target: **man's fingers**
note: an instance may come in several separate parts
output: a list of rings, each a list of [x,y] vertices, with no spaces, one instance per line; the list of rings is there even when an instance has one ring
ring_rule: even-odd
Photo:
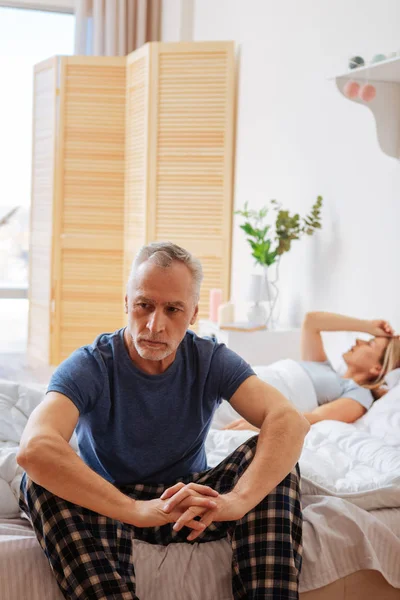
[[[207,527],[212,523],[214,519],[214,515],[213,511],[207,511],[202,517],[200,520],[201,524],[202,523]]]
[[[186,537],[187,541],[193,541],[201,535],[205,529],[206,528],[202,527],[201,530],[193,531]]]
[[[173,499],[168,501],[163,508],[164,512],[169,513],[178,507],[183,503],[188,502],[187,507],[190,508],[190,506],[202,506],[208,509],[213,508],[217,506],[214,500],[212,500],[212,497],[205,497],[194,495],[194,492],[189,490],[182,490],[182,494],[179,498],[177,493]]]
[[[160,499],[164,499],[168,498],[172,496],[178,491],[186,485],[182,482],[178,482],[178,483],[171,487],[165,490],[161,496]]]
[[[191,483],[186,485],[182,482],[180,482],[164,491],[160,498],[162,499],[166,499],[173,496],[177,492],[183,488],[187,487],[188,489],[192,489],[198,491],[203,495],[207,495],[218,496],[218,492],[212,488],[208,486],[203,485],[194,483]]]
[[[203,515],[207,510],[206,508],[197,506],[189,508],[178,518],[173,527],[174,530],[177,531],[181,530],[185,526],[192,527],[189,525],[195,517]],[[199,530],[204,530],[205,526],[203,523],[202,526],[195,529]],[[195,521],[196,523],[200,523],[200,521]]]
[[[173,496],[169,496],[168,500],[163,494],[160,499],[167,499],[167,503],[164,507],[164,512],[169,512],[187,497],[199,494],[201,498],[202,497],[207,497],[207,496],[211,498],[219,496],[219,493],[208,486],[205,486],[198,484],[191,483],[187,485],[180,488]]]
[[[199,521],[193,519],[186,523],[185,526],[197,532],[198,536],[199,535],[205,530],[205,525]]]
[[[200,484],[194,483],[190,483],[189,485],[188,483],[188,488],[200,493],[203,495],[215,496],[215,497],[219,496],[219,493],[215,490],[212,487]]]
[[[185,499],[192,495],[192,492],[186,486],[180,490],[172,497],[168,499],[166,504],[164,505],[163,509],[166,513],[170,512]]]
[[[205,531],[210,525],[213,522],[214,518],[213,514],[214,515],[213,511],[207,511],[200,520],[200,523],[204,525],[203,529],[199,530],[193,531],[188,535],[187,539],[188,541],[192,541],[199,537],[203,531]]]
[[[185,509],[189,510],[191,508],[197,507],[201,507],[207,510],[213,509],[217,507],[217,503],[209,498],[194,496],[190,496],[179,504],[176,508],[181,509]]]

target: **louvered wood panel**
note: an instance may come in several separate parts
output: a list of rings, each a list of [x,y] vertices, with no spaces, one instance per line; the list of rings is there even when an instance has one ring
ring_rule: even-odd
[[[150,45],[147,45],[127,56],[127,101],[126,124],[126,158],[125,191],[125,262],[124,269],[125,281],[128,278],[132,261],[135,255],[141,246],[149,241],[146,230],[147,224],[146,215],[148,200],[147,196],[148,168],[148,146],[149,84],[149,73],[150,69],[149,56]]]
[[[59,276],[60,280],[57,313],[59,328],[59,353],[57,362],[63,360],[76,348],[92,342],[101,331],[113,331],[123,325],[123,254],[124,232],[124,193],[126,70],[124,57],[69,57],[62,59],[61,82],[62,103],[60,149],[62,156],[62,180],[60,184],[60,205]]]
[[[29,304],[28,343],[28,357],[48,363],[50,359],[51,305],[52,234],[53,230],[53,203],[54,181],[56,109],[56,82],[57,64],[56,59],[37,64],[34,71],[34,93],[32,148],[32,171],[30,235]]]
[[[195,42],[184,44],[155,44],[152,49],[152,78],[151,101],[153,117],[150,121],[151,164],[148,172],[149,180],[149,237],[158,240],[171,240],[193,252],[203,263],[204,275],[199,312],[201,318],[209,315],[209,290],[214,287],[222,288],[225,301],[230,297],[230,282],[234,119],[235,82],[234,71],[234,43]]]

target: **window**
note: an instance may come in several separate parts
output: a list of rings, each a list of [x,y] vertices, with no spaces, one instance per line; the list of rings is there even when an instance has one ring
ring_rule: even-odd
[[[33,89],[33,69],[35,64],[56,55],[72,55],[74,50],[74,38],[75,18],[72,14],[0,7],[0,191],[0,352],[23,352],[26,346],[28,303],[27,297],[29,248],[29,218],[31,195],[32,119]]]
[[[13,289],[26,288],[28,279],[29,217],[31,182],[33,66],[41,61],[58,54],[68,55],[73,53],[75,16],[68,14],[0,7],[0,77],[2,93],[0,95],[0,225],[0,297],[5,295],[10,296]]]

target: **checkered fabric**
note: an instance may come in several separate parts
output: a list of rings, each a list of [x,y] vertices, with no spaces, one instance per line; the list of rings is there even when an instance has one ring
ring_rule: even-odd
[[[106,517],[62,499],[33,482],[24,474],[21,484],[20,506],[30,519],[41,546],[47,557],[62,593],[69,600],[103,600],[107,599],[132,600],[139,598],[135,595],[135,573],[132,561],[132,542],[134,538],[154,544],[190,543],[214,541],[227,535],[232,545],[232,592],[235,600],[298,600],[298,583],[302,559],[302,518],[300,502],[299,469],[298,465],[268,496],[237,522],[214,522],[193,542],[186,541],[189,530],[185,527],[176,533],[170,524],[160,527],[140,528]],[[250,463],[255,453],[258,436],[254,436],[239,447],[215,468],[181,479],[185,483],[194,482],[210,486],[222,494],[231,490]],[[138,484],[119,487],[120,491],[135,499],[146,500],[157,498],[171,485]]]

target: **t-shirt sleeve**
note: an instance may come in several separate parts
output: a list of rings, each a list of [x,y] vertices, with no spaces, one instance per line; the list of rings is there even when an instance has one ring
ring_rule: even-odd
[[[351,381],[351,382],[346,383],[343,389],[342,397],[354,399],[355,400],[368,410],[373,405],[374,399],[371,391],[358,385]]]
[[[216,377],[219,383],[219,397],[229,401],[241,384],[249,377],[256,374],[247,362],[243,360],[240,356],[228,348],[223,344],[219,344],[214,353],[212,364],[213,376]]]
[[[105,384],[105,376],[100,364],[88,347],[82,347],[75,351],[57,367],[51,378],[47,392],[54,391],[61,393],[69,398],[75,405],[78,409],[81,415],[90,411],[101,394]]]

